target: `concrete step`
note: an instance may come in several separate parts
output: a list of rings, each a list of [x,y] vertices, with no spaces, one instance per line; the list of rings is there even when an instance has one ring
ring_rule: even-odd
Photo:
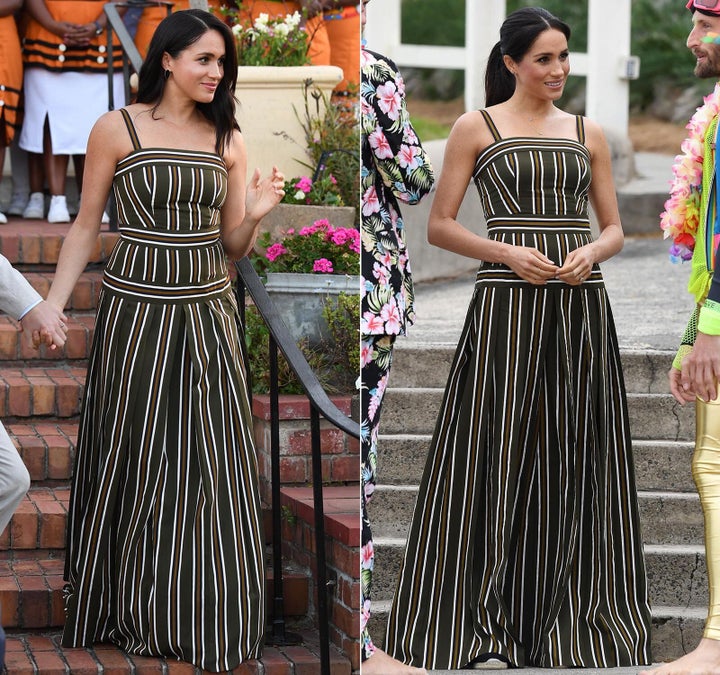
[[[638,495],[638,500],[643,537],[645,544],[672,545],[703,545],[703,515],[697,493],[641,492]],[[408,530],[417,498],[418,487],[378,485],[368,507],[374,537],[405,538]]]
[[[86,373],[86,368],[61,364],[54,367],[34,366],[15,368],[6,368],[0,371],[0,419],[11,417],[25,418],[34,417],[58,417],[63,418],[72,417],[78,414]]]
[[[641,490],[654,491],[695,492],[695,487],[691,472],[691,460],[695,445],[689,441],[658,441],[636,440],[633,444],[637,488]],[[392,485],[419,485],[432,438],[430,434],[400,434],[390,435],[380,434],[378,444],[381,449],[378,465],[379,476],[383,484]]]
[[[704,550],[704,546],[677,546],[667,545],[657,546],[649,545],[644,547],[647,572],[649,593],[652,606],[662,606],[705,607],[708,599],[708,586]],[[375,570],[373,577],[372,597],[374,601],[391,600],[394,594],[401,565],[405,550],[405,540],[401,538],[390,538],[380,537],[373,539],[375,555]]]
[[[63,590],[64,551],[52,556],[40,556],[0,561],[0,597],[2,624],[6,630],[55,630],[63,626],[65,618],[64,611]],[[310,590],[310,581],[306,573],[291,567],[284,569],[283,586],[285,601],[285,615],[300,617],[308,613]],[[268,614],[272,612],[272,568],[266,570],[266,594]]]
[[[440,343],[430,344],[414,342],[403,339],[397,341],[393,356],[393,363],[390,379],[390,388],[407,388],[412,387],[444,389],[456,347],[455,343]],[[669,392],[667,374],[675,352],[662,351],[621,349],[621,358],[627,392],[664,394]]]
[[[693,405],[679,405],[670,394],[628,394],[628,409],[632,435],[633,439],[650,440],[661,439],[675,441],[688,441],[694,439],[695,422]],[[442,402],[443,390],[439,388],[418,387],[412,388],[391,387],[385,394],[382,421],[382,431],[384,435],[397,434],[429,434],[433,432]]]
[[[654,606],[652,610],[652,629],[651,640],[654,663],[673,660],[695,648],[701,639],[707,610],[703,607],[692,607]],[[372,601],[372,614],[368,627],[374,643],[378,648],[383,648],[385,643],[385,632],[391,601]],[[577,674],[589,672],[608,675],[613,675],[618,672],[628,673],[638,673],[638,668],[631,669],[611,669],[600,671],[576,670]],[[527,669],[523,673],[538,675],[555,672],[551,670]],[[430,671],[439,673],[445,671]]]
[[[70,673],[78,675],[134,675],[156,673],[168,675],[203,675],[207,673],[187,663],[168,659],[143,657],[130,655],[109,644],[99,644],[91,648],[70,649],[61,647],[61,634],[56,631],[41,633],[8,633],[6,648],[6,673],[14,675],[58,675]],[[290,675],[294,673],[316,674],[320,672],[320,663],[317,631],[304,630],[299,633],[301,639],[300,643],[286,646],[265,646],[260,660],[247,661],[226,675]],[[352,668],[349,660],[331,645],[330,652],[330,675],[350,675]]]

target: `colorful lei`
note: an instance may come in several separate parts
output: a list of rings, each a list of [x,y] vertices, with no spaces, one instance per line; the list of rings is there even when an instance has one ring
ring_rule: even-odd
[[[669,252],[672,262],[686,261],[692,258],[700,214],[700,193],[702,185],[702,172],[705,134],[710,123],[720,111],[720,81],[711,94],[705,97],[703,105],[698,108],[686,127],[690,133],[681,145],[682,154],[677,156],[672,169],[674,177],[671,183],[669,199],[665,202],[660,224],[665,238],[672,237],[673,241]]]

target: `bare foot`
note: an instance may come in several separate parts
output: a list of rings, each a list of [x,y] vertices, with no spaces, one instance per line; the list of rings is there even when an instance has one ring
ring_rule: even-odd
[[[720,671],[720,641],[712,639],[703,638],[696,649],[680,658],[657,669],[641,671],[639,675],[718,675]]]
[[[383,651],[376,648],[372,657],[368,659],[361,664],[361,675],[428,675],[424,668],[418,668],[406,665],[393,658]]]

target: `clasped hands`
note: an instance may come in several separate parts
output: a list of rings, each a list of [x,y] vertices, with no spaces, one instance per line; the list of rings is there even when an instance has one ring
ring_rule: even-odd
[[[558,279],[570,285],[575,286],[579,285],[585,281],[591,273],[595,260],[588,245],[571,251],[567,256],[562,266],[558,266],[537,249],[523,246],[513,246],[506,264],[521,278],[535,285],[544,285],[549,279]]]
[[[60,309],[43,300],[24,315],[20,321],[20,331],[24,333],[27,342],[35,349],[39,349],[41,344],[47,344],[51,350],[63,347],[66,341],[67,331],[66,316]]]

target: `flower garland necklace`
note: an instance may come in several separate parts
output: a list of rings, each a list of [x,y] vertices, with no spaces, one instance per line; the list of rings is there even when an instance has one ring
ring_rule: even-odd
[[[660,227],[664,232],[664,238],[672,237],[673,241],[669,253],[672,262],[686,261],[692,258],[700,214],[700,193],[702,186],[702,176],[705,136],[709,125],[720,111],[720,82],[718,82],[712,93],[705,97],[703,104],[692,117],[686,127],[690,133],[680,146],[683,154],[676,156],[672,169],[674,178],[671,183],[670,196],[664,205],[665,210],[661,215]]]

